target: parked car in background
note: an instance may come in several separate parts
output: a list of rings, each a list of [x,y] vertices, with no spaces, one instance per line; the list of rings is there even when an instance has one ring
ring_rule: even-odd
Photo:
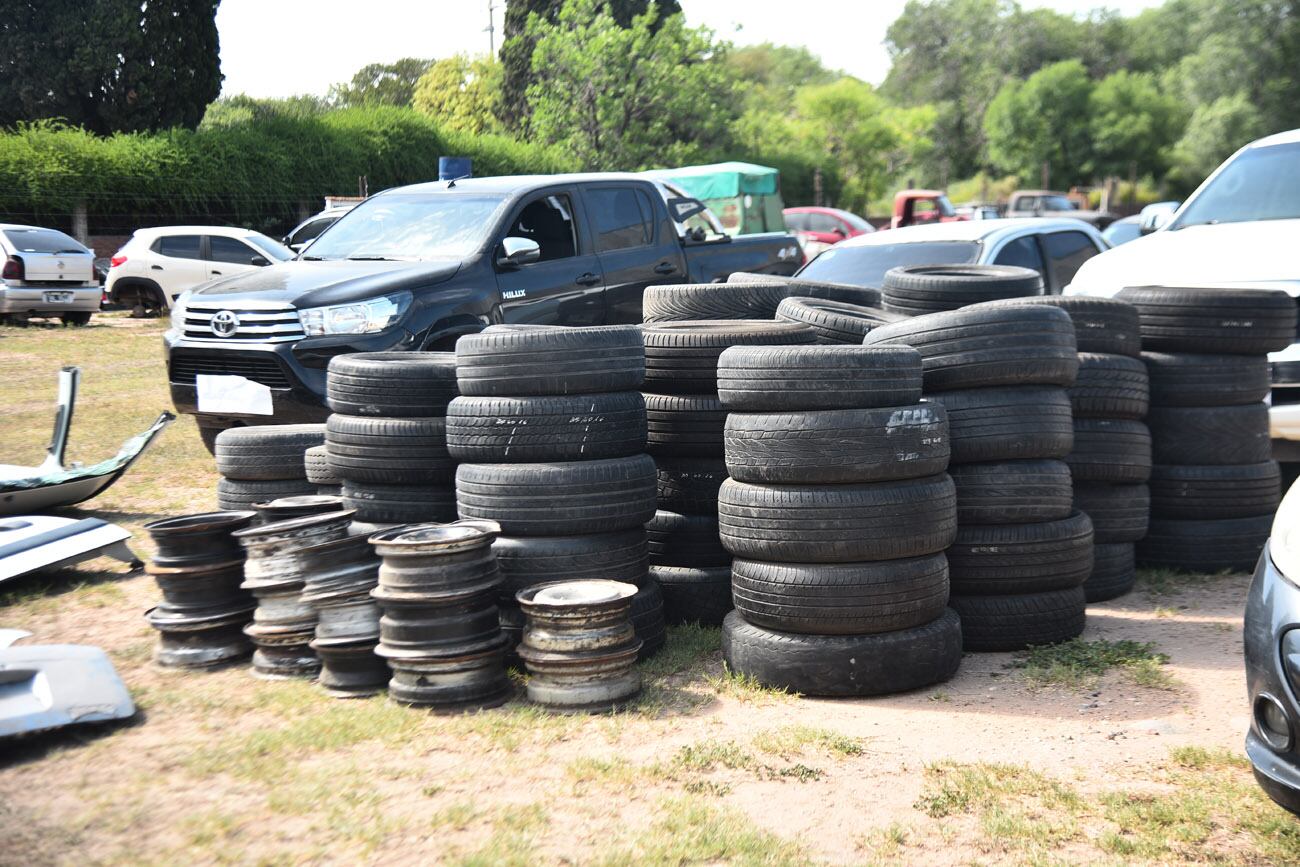
[[[1167,201],[1147,205],[1137,214],[1122,218],[1114,222],[1103,231],[1103,236],[1112,247],[1131,241],[1157,230],[1170,220],[1181,203],[1176,201]]]
[[[874,232],[875,228],[862,217],[842,209],[816,206],[786,208],[783,212],[786,228],[795,234],[802,246],[806,256],[810,259],[829,247],[851,237]]]
[[[1300,299],[1300,180],[1300,129],[1258,139],[1239,150],[1210,175],[1163,227],[1092,260],[1079,271],[1067,293],[1110,297],[1129,286],[1164,285],[1180,287],[1204,285],[1278,289]],[[1273,383],[1270,411],[1274,458],[1287,463],[1300,463],[1300,342],[1271,355]]]
[[[289,248],[260,233],[245,229],[215,226],[177,226],[141,229],[112,257],[105,292],[110,302],[131,308],[137,316],[166,311],[181,293],[200,284],[292,259],[294,254]]]
[[[1259,785],[1276,803],[1293,813],[1300,813],[1300,705],[1295,697],[1300,693],[1300,606],[1300,485],[1292,485],[1276,514],[1270,537],[1258,562],[1246,603],[1243,640],[1251,720],[1246,737],[1246,752]]]
[[[828,249],[797,273],[799,278],[880,288],[886,271],[898,266],[930,264],[998,264],[1031,268],[1043,275],[1046,294],[1059,294],[1083,264],[1108,248],[1097,229],[1070,219],[1043,219],[1027,220],[1006,219],[954,222],[902,228],[853,238]]]
[[[974,202],[955,206],[956,215],[965,219],[981,220],[997,219],[1002,216],[999,207],[994,204]]]
[[[296,253],[300,252],[312,241],[354,207],[353,203],[328,208],[302,222],[282,238],[282,244]]]
[[[1100,229],[1104,229],[1117,219],[1117,215],[1107,211],[1087,210],[1081,209],[1062,192],[1043,190],[1023,190],[1013,192],[1009,197],[1005,215],[1009,218],[1050,217],[1071,217],[1088,223]]]
[[[331,357],[348,352],[452,349],[459,337],[495,323],[592,325],[641,322],[643,289],[654,284],[718,281],[736,270],[791,275],[800,261],[796,239],[783,233],[696,238],[679,234],[675,225],[701,213],[702,202],[684,197],[665,199],[651,180],[632,174],[576,174],[572,175],[484,177],[395,188],[371,197],[341,218],[296,259],[211,281],[181,296],[174,307],[165,340],[172,400],[180,412],[195,414],[206,443],[212,444],[218,431],[235,425],[325,420],[325,374]]]
[[[971,218],[958,213],[942,190],[905,189],[898,192],[895,196],[890,228],[894,229],[917,225],[965,221]]]
[[[89,249],[62,231],[18,224],[0,224],[0,320],[16,324],[25,322],[29,318],[58,318],[66,324],[85,325],[100,307],[101,289],[94,275],[94,255]]]

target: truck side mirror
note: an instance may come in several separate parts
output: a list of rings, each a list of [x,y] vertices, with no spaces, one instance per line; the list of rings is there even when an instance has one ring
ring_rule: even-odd
[[[506,237],[502,243],[502,254],[497,260],[497,265],[502,268],[515,269],[527,264],[540,260],[540,247],[537,242],[531,239],[516,237]]]

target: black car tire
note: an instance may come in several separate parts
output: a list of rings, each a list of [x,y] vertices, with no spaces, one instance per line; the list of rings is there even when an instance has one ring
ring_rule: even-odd
[[[396,485],[448,484],[454,476],[455,462],[447,450],[445,418],[377,418],[332,414],[327,421],[325,438],[331,469],[336,476],[344,480]]]
[[[1125,543],[1097,544],[1094,549],[1094,563],[1092,572],[1083,586],[1087,602],[1091,603],[1106,601],[1125,595],[1131,591],[1136,581],[1135,548],[1133,542]]]
[[[1273,519],[1272,514],[1241,518],[1200,520],[1152,519],[1146,537],[1137,544],[1138,563],[1147,567],[1167,568],[1202,573],[1228,572],[1249,573],[1254,569],[1264,545],[1270,535]]]
[[[505,463],[572,461],[622,457],[644,452],[646,444],[646,405],[640,393],[630,391],[561,396],[501,397],[459,397],[452,401],[447,412],[447,447],[451,456],[459,461]]]
[[[356,510],[355,520],[362,523],[382,525],[455,521],[457,517],[455,490],[449,485],[404,485],[382,484],[350,480],[342,482],[341,493],[346,508]]]
[[[654,462],[647,454],[629,457],[578,462],[522,464],[461,464],[456,471],[457,502],[461,517],[490,519],[499,523],[505,535],[539,536],[576,535],[613,532],[642,526],[654,516],[656,483]]]
[[[951,460],[953,464],[1030,459],[1062,458],[1069,454],[1074,444],[1074,428],[1069,397],[1064,388],[1040,386],[958,390],[927,393],[927,399],[943,406],[947,412],[951,445]]]
[[[1121,300],[1081,296],[1046,295],[996,301],[989,304],[1013,306],[1036,305],[1052,306],[1067,311],[1075,327],[1078,352],[1116,354],[1137,358],[1141,350],[1141,333],[1137,308]]]
[[[869,307],[880,307],[882,298],[880,289],[852,284],[829,282],[761,273],[745,272],[733,272],[727,279],[726,283],[781,283],[787,287],[787,297],[797,297],[818,298]]]
[[[728,321],[670,322],[649,324],[642,327],[645,349],[645,391],[663,394],[716,394],[718,390],[718,358],[727,347],[739,345],[794,345],[815,343],[815,334],[803,324],[788,322],[733,320]]]
[[[651,565],[662,566],[706,567],[727,566],[732,562],[732,556],[723,546],[720,538],[718,518],[716,512],[708,514],[686,514],[659,509],[645,527]]]
[[[649,559],[644,529],[639,528],[619,532],[569,536],[535,537],[499,536],[494,542],[492,548],[503,582],[501,593],[512,600],[517,592],[531,585],[561,581],[595,579],[619,581],[642,586],[649,574]]]
[[[304,454],[306,449],[324,444],[326,437],[326,427],[319,424],[296,424],[292,425],[265,425],[229,428],[221,432],[215,439],[216,471],[226,478],[254,481],[305,479],[306,475]]]
[[[1078,377],[1069,391],[1075,418],[1107,418],[1140,420],[1146,416],[1150,400],[1147,367],[1141,360],[1117,354],[1080,353]]]
[[[651,576],[659,585],[663,598],[665,622],[669,625],[681,625],[692,623],[708,626],[720,626],[725,617],[733,608],[732,599],[731,570],[727,567],[702,568],[655,566],[650,569]]]
[[[450,401],[458,395],[456,358],[453,352],[392,352],[342,354],[329,360],[326,403],[333,412],[356,416],[401,417],[436,417],[444,414]]]
[[[663,648],[666,643],[666,626],[662,593],[656,581],[646,580],[633,597],[630,610],[630,617],[638,639],[643,642],[637,658],[642,661],[651,658]]]
[[[1267,356],[1145,352],[1142,356],[1148,370],[1152,405],[1162,407],[1201,407],[1255,404],[1267,398],[1271,390],[1270,367]]]
[[[999,462],[958,464],[948,468],[956,489],[957,512],[959,527],[969,524],[1020,524],[1059,520],[1068,517],[1073,510],[1070,468],[1063,461],[1048,459],[1031,459]]]
[[[737,557],[774,562],[831,563],[898,559],[934,553],[947,547],[956,535],[955,492],[952,480],[944,473],[925,478],[861,485],[757,485],[727,480],[719,491],[719,529],[724,547]]]
[[[729,411],[762,411],[852,409],[913,404],[920,400],[922,388],[922,364],[920,354],[910,347],[822,346],[756,347],[730,347],[719,356],[717,368],[718,394]]]
[[[219,508],[223,510],[250,510],[253,506],[284,497],[312,495],[317,494],[316,486],[304,479],[246,480],[223,478],[217,482],[217,499]]]
[[[342,480],[330,469],[327,446],[321,445],[309,448],[304,451],[304,466],[306,479],[313,484],[320,486],[338,486]]]
[[[1159,464],[1198,465],[1257,464],[1270,460],[1272,455],[1268,406],[1261,402],[1247,405],[1211,407],[1153,407],[1148,417],[1154,460]]]
[[[728,470],[724,461],[718,458],[656,458],[657,490],[657,500],[659,508],[673,512],[693,514],[716,515],[718,490],[728,476]]]
[[[1260,355],[1284,349],[1294,341],[1297,333],[1297,310],[1295,301],[1283,291],[1234,288],[1195,288],[1138,287],[1123,289],[1117,297],[1138,307],[1144,349],[1162,352],[1214,353]]]
[[[949,592],[947,561],[942,552],[921,557],[873,562],[832,564],[772,563],[738,559],[732,565],[732,592],[736,608],[749,623],[771,630],[803,634],[874,634],[912,628],[933,621],[944,613]]]
[[[1056,644],[1081,635],[1086,624],[1086,595],[1082,585],[1074,588],[1041,593],[993,596],[950,596],[950,605],[961,617],[964,650],[974,652],[1002,652],[1023,650],[1031,646]]]
[[[1074,507],[1092,518],[1095,542],[1099,544],[1115,544],[1136,542],[1146,535],[1151,507],[1150,489],[1144,483],[1115,483],[1076,481],[1074,485]]]
[[[1152,458],[1152,436],[1146,425],[1141,421],[1108,419],[1077,419],[1074,423],[1074,447],[1065,460],[1070,466],[1075,481],[1123,483],[1138,483],[1147,481],[1151,472]]]
[[[714,283],[647,286],[642,297],[643,321],[647,323],[675,321],[771,319],[787,293],[786,283],[749,282],[745,283]]]
[[[864,336],[876,327],[906,318],[900,314],[888,312],[882,309],[866,307],[832,300],[800,297],[789,297],[781,302],[776,313],[776,319],[806,324],[816,335],[819,343],[860,345]]]
[[[732,478],[743,482],[786,484],[847,484],[919,478],[943,472],[949,464],[950,448],[945,409],[932,401],[905,406],[781,413],[732,413],[727,416],[724,441],[727,467]]]
[[[908,629],[869,635],[805,635],[772,631],[746,622],[737,611],[727,615],[722,628],[722,653],[728,669],[770,687],[810,696],[864,696],[899,693],[947,681],[955,674],[961,662],[962,626],[957,614],[946,609],[940,617],[929,623]]]
[[[865,345],[911,345],[919,350],[923,358],[925,390],[934,391],[1015,385],[1072,385],[1077,375],[1078,359],[1073,325],[1068,314],[1054,307],[979,305],[971,308],[923,316],[879,327],[865,336]]]
[[[491,326],[482,332],[461,337],[456,344],[458,386],[462,394],[477,396],[565,395],[639,390],[645,375],[644,351],[638,327],[631,325],[584,327],[516,326]]]
[[[1081,586],[1093,569],[1093,530],[1089,516],[1076,511],[1069,518],[1041,523],[960,526],[955,540],[947,552],[952,593],[960,595],[1010,595],[1063,590]]]
[[[1277,462],[1271,460],[1252,464],[1217,466],[1187,466],[1158,464],[1153,467],[1150,483],[1152,517],[1168,519],[1211,519],[1240,518],[1275,514],[1281,499],[1281,472]]]
[[[647,450],[657,458],[696,457],[721,457],[723,452],[723,434],[728,412],[716,396],[695,395],[689,396],[647,394],[645,398],[647,426]]]
[[[954,310],[972,304],[1007,298],[1042,295],[1044,290],[1042,277],[1034,270],[1012,266],[969,265],[919,265],[895,267],[885,273],[883,283],[883,302],[887,309],[912,316]]]

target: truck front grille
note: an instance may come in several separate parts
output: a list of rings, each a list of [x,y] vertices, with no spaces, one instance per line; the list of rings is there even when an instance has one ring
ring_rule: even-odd
[[[228,344],[233,343],[277,343],[298,341],[303,338],[304,334],[295,309],[283,306],[254,307],[246,304],[241,306],[225,306],[208,302],[186,305],[184,335],[186,339]],[[225,335],[212,330],[213,320],[220,314],[226,314],[221,319],[228,323],[233,322],[233,333]]]
[[[290,388],[290,382],[281,364],[277,359],[259,354],[231,352],[219,354],[192,354],[179,349],[172,351],[169,366],[169,381],[179,384],[196,384],[196,375],[237,375],[273,388]]]

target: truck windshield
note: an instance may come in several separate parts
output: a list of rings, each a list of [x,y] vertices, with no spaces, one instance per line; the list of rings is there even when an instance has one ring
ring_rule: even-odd
[[[839,246],[828,249],[801,270],[796,276],[807,279],[849,284],[872,288],[882,288],[884,274],[893,267],[928,264],[963,264],[975,262],[980,252],[980,244],[976,242],[915,242],[853,246]]]
[[[1208,185],[1187,203],[1170,230],[1200,225],[1300,218],[1300,142],[1246,150],[1226,165]]]
[[[409,261],[464,258],[479,247],[495,222],[492,217],[504,200],[500,197],[447,194],[389,194],[372,198],[347,213],[318,237],[301,258],[312,260],[335,260],[340,259]]]

